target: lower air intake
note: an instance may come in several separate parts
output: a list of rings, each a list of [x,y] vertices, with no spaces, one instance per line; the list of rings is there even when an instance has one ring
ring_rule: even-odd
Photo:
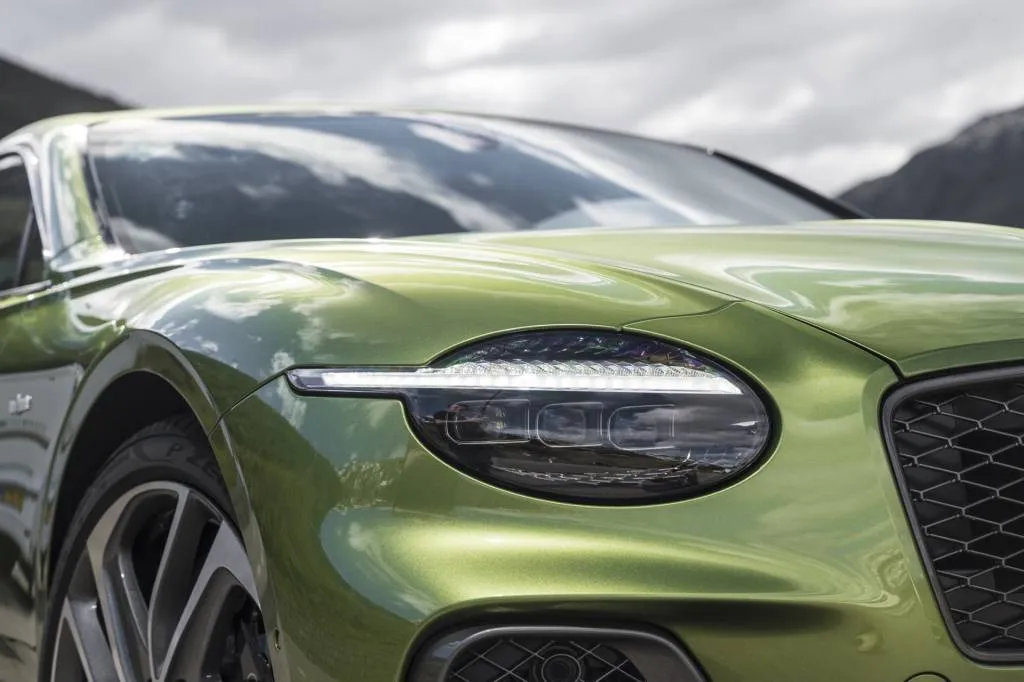
[[[453,663],[446,682],[510,682],[514,681],[547,682],[648,682],[634,663],[616,648],[603,643],[541,637],[511,637],[485,640],[466,648]]]
[[[434,641],[414,666],[411,682],[705,682],[703,678],[682,650],[671,641],[661,636],[643,632],[594,628],[505,627],[460,631]]]

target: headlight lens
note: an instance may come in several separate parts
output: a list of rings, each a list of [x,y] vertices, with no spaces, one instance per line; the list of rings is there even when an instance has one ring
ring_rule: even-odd
[[[663,342],[631,334],[561,331],[520,333],[482,342],[464,349],[431,366],[415,369],[383,368],[303,369],[288,372],[292,386],[303,392],[394,395],[404,398],[415,431],[434,452],[461,470],[492,483],[524,493],[567,501],[611,504],[648,503],[692,496],[736,477],[755,463],[769,441],[770,423],[766,407],[753,390],[731,372],[711,360]]]

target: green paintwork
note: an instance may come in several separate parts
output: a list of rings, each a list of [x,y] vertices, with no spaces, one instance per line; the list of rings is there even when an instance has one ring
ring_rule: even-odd
[[[848,221],[769,227],[712,227],[606,232],[582,240],[568,232],[462,236],[450,238],[491,245],[504,244],[585,255],[761,304],[839,335],[892,360],[906,376],[985,362],[1019,360],[1024,353],[1024,231],[1016,228],[933,222]]]
[[[275,580],[264,609],[284,633],[290,679],[334,680],[337,669],[369,682],[395,679],[396,663],[431,625],[456,617],[508,618],[522,612],[548,623],[596,616],[652,624],[674,632],[694,651],[714,682],[761,680],[903,680],[922,670],[939,669],[955,679],[989,682],[1018,679],[1021,669],[983,669],[963,659],[949,643],[905,522],[878,431],[875,406],[896,377],[887,363],[831,336],[742,302],[711,313],[659,319],[632,327],[726,356],[772,394],[782,416],[782,436],[770,459],[752,477],[712,495],[684,502],[632,509],[584,507],[533,500],[477,482],[429,455],[408,431],[401,407],[396,401],[298,397],[279,378],[230,411],[222,425],[238,459],[255,515],[245,534],[262,538],[258,569]]]
[[[1024,358],[1024,233],[997,227],[867,221],[774,227],[692,228],[445,237],[412,241],[300,241],[216,246],[128,257],[103,243],[79,183],[72,132],[86,117],[20,134],[42,159],[38,183],[54,186],[55,203],[43,211],[57,236],[49,238],[52,286],[34,294],[0,299],[0,404],[31,382],[47,407],[32,415],[32,439],[18,441],[35,506],[20,517],[19,574],[0,573],[0,680],[32,681],[40,617],[46,602],[50,523],[76,438],[105,389],[128,372],[155,371],[182,395],[211,436],[263,593],[265,615],[282,636],[273,660],[280,682],[399,681],[413,645],[437,626],[479,616],[497,620],[523,614],[546,623],[597,617],[658,627],[677,635],[716,682],[780,681],[901,682],[920,672],[939,672],[955,682],[1005,682],[1021,679],[1024,667],[976,665],[959,654],[948,637],[906,522],[879,431],[879,401],[905,375]],[[472,480],[423,450],[395,400],[296,396],[281,373],[300,365],[420,364],[480,336],[547,326],[628,329],[673,340],[741,369],[773,398],[780,438],[756,473],[714,494],[682,502],[635,508],[600,508],[535,500]],[[25,427],[1,420],[0,435]]]

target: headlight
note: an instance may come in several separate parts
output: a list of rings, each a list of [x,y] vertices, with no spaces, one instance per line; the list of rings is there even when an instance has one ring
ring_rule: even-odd
[[[754,464],[769,442],[770,424],[766,406],[744,382],[720,365],[686,350],[649,338],[619,332],[523,332],[490,340],[463,349],[430,366],[419,368],[371,368],[299,369],[287,373],[294,388],[302,392],[394,395],[404,399],[414,430],[433,451],[455,467],[491,483],[528,494],[567,501],[611,504],[648,503],[692,496],[740,475]]]

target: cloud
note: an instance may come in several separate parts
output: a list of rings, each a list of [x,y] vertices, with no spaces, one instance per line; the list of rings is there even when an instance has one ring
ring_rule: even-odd
[[[1020,0],[828,0],[517,0],[378,0],[368,3],[327,0],[152,0],[142,3],[126,0],[40,0],[8,6],[0,31],[0,50],[46,70],[147,105],[242,103],[290,100],[342,100],[364,105],[405,105],[475,110],[560,119],[630,130],[720,147],[754,160],[825,191],[835,191],[864,176],[887,171],[907,157],[912,148],[944,138],[981,113],[1024,102],[1024,46],[1016,34],[1024,16]]]

